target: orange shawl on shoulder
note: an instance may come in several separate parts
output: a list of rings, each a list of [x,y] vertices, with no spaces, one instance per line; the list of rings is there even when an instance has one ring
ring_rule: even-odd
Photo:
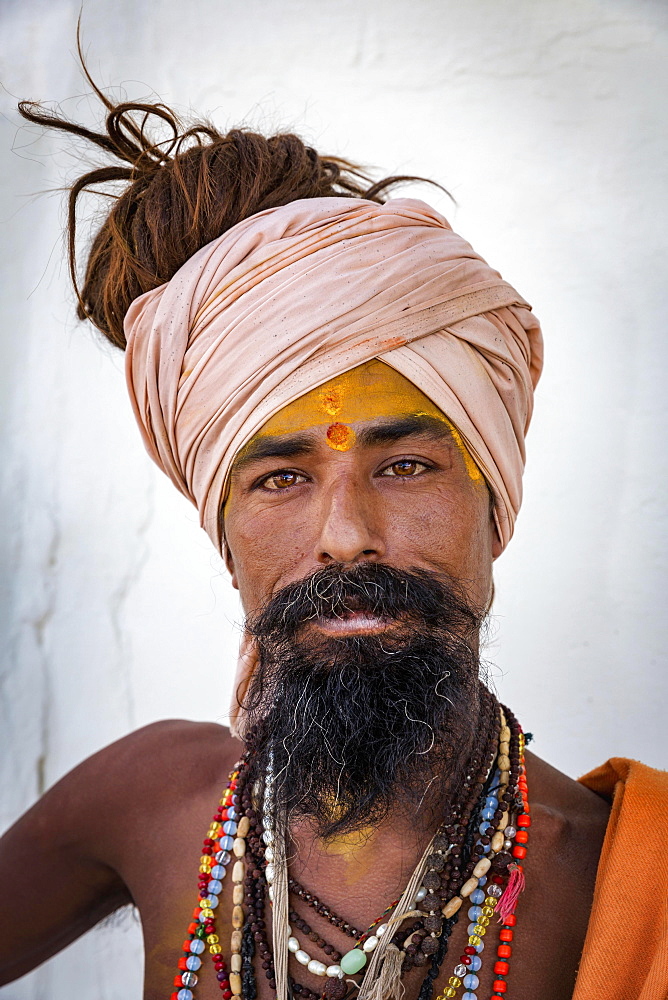
[[[573,1000],[668,1000],[668,772],[653,769],[633,760],[614,758],[579,779],[587,787],[612,801],[612,808],[598,868],[592,909]]]

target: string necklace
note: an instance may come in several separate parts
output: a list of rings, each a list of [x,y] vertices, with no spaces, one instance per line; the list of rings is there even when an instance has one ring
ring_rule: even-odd
[[[274,815],[272,759],[263,783],[261,811],[249,785],[247,757],[236,763],[205,838],[199,864],[199,898],[190,923],[170,1000],[194,1000],[205,950],[209,950],[223,1000],[257,1000],[256,975],[263,975],[279,1000],[349,1000],[388,1000],[399,995],[401,977],[414,966],[427,968],[417,1000],[431,1000],[434,984],[447,953],[448,940],[465,903],[470,903],[467,944],[438,1000],[451,1000],[464,988],[461,1000],[477,1000],[485,937],[494,916],[501,922],[491,998],[505,997],[516,919],[514,911],[525,881],[523,867],[531,822],[524,759],[524,737],[513,715],[487,693],[480,724],[492,723],[482,753],[472,754],[461,795],[416,867],[401,899],[392,904],[362,933],[288,875],[281,818]],[[289,903],[290,892],[355,940],[355,946],[342,955],[309,927]],[[229,871],[233,885],[228,965],[215,924],[222,884]],[[315,990],[296,981],[287,973],[290,953],[319,984]],[[324,962],[306,950],[295,932],[301,932],[323,952]],[[266,902],[271,904],[273,951],[268,945]],[[351,978],[362,973],[361,983]]]

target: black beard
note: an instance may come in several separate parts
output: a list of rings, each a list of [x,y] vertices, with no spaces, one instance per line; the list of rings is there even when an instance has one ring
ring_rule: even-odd
[[[462,780],[475,742],[481,702],[477,643],[483,615],[469,603],[452,580],[421,570],[399,571],[385,565],[366,563],[347,570],[335,564],[277,592],[262,611],[248,619],[247,628],[257,641],[261,657],[244,700],[246,741],[253,779],[264,775],[270,751],[274,756],[276,808],[292,819],[302,816],[313,819],[318,835],[324,839],[381,823],[393,809],[418,809],[431,787],[430,803],[437,798],[439,814]],[[382,633],[328,637],[307,624],[319,618],[335,618],[362,611],[397,623]]]

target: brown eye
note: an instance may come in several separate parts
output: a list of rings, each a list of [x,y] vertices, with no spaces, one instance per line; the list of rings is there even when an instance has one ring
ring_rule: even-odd
[[[386,476],[409,477],[414,476],[426,468],[424,464],[415,460],[410,460],[406,459],[395,462],[384,470],[382,474]]]
[[[305,479],[296,473],[288,471],[284,471],[272,475],[265,480],[262,485],[266,488],[272,490],[281,490],[296,485],[299,480]]]

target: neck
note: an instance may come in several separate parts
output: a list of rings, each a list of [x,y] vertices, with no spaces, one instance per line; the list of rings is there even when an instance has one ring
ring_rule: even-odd
[[[370,888],[375,887],[386,897],[397,898],[401,893],[416,864],[430,841],[465,794],[462,778],[470,772],[472,760],[478,768],[480,758],[489,734],[480,731],[481,746],[464,752],[459,759],[451,761],[446,774],[441,762],[414,779],[411,801],[405,801],[397,788],[395,804],[380,822],[372,821],[367,825],[326,838],[320,835],[318,823],[313,817],[300,816],[290,821],[288,838],[289,875],[315,892],[318,886],[341,886],[347,897],[359,895],[361,905]]]
[[[335,708],[328,715],[324,708],[316,718],[298,718],[300,730],[295,737],[297,723],[294,712],[275,712],[272,718],[267,717],[248,743],[252,780],[262,782],[270,760],[275,779],[273,790],[278,811],[289,817],[296,843],[327,856],[360,852],[365,843],[374,842],[382,829],[396,830],[402,841],[418,825],[425,835],[434,831],[463,794],[471,767],[479,766],[479,758],[498,729],[498,713],[493,698],[482,684],[476,684],[467,697],[460,696],[456,702],[446,699],[451,709],[438,718],[417,719],[407,711],[404,720],[402,706],[385,696],[384,703],[391,706],[393,725],[382,721],[382,714],[377,705],[373,732],[358,712],[359,723],[349,717],[344,731],[337,727]],[[358,831],[352,836],[340,836],[350,830]]]
[[[390,812],[369,810],[372,829],[356,828],[356,833],[322,839],[319,830],[336,828],[336,822],[321,824],[321,814],[332,805],[326,798],[312,816],[286,813],[279,776],[287,777],[287,765],[276,771],[274,749],[270,750],[263,797],[269,895],[274,901],[274,944],[282,964],[275,965],[277,993],[285,997],[289,979],[285,960],[290,950],[314,974],[325,975],[326,967],[300,948],[299,938],[291,939],[290,921],[317,943],[318,935],[299,914],[297,896],[312,906],[321,919],[327,919],[351,937],[360,939],[365,926],[375,926],[388,914],[388,921],[341,957],[341,967],[334,970],[338,977],[359,972],[367,963],[366,953],[374,953],[360,987],[365,999],[379,970],[384,993],[397,994],[403,972],[442,959],[440,936],[446,945],[455,915],[469,897],[478,905],[483,898],[490,913],[481,912],[480,926],[468,939],[475,950],[499,902],[499,917],[508,918],[524,883],[524,874],[513,859],[524,857],[527,851],[509,819],[521,826],[527,802],[523,763],[523,738],[517,722],[486,691],[478,705],[476,737],[458,762],[451,755],[440,797],[437,768],[424,766],[420,775],[426,788],[416,809],[406,809],[395,780],[397,808]],[[244,776],[241,797],[247,815],[256,816],[251,768]],[[259,839],[251,848],[259,870],[264,850]],[[357,930],[336,914],[349,912],[355,907]],[[411,946],[403,947],[406,928]],[[415,922],[407,928],[401,926],[407,919]],[[338,819],[342,830],[346,812]],[[281,817],[288,816],[287,830]],[[314,782],[318,770],[311,767]],[[318,898],[324,889],[328,899]],[[283,853],[284,831],[287,856]]]
[[[441,824],[443,817],[431,804],[418,810],[397,809],[380,823],[350,832],[343,833],[327,840],[320,839],[315,822],[308,818],[299,818],[290,825],[288,854],[290,876],[317,893],[318,887],[328,886],[328,895],[336,885],[347,898],[361,908],[361,913],[377,908],[377,903],[369,904],[369,898],[379,895],[388,901],[399,897],[425,848]]]

